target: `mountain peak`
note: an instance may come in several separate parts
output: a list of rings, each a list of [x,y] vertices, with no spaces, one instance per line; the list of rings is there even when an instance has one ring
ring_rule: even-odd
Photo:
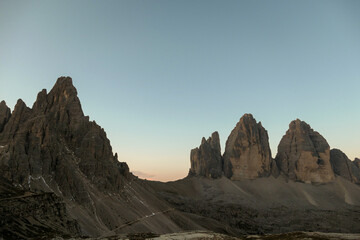
[[[226,142],[225,152],[223,157],[224,159],[224,172],[227,177],[233,180],[252,179],[263,176],[268,176],[270,173],[272,162],[271,153],[269,145],[267,132],[263,126],[259,123],[257,123],[252,114],[247,113],[243,115],[229,136]]]
[[[309,124],[304,121],[301,120],[297,118],[297,119],[292,121],[289,125],[289,130],[292,131],[302,130],[303,131],[312,131],[312,129]]]
[[[6,103],[3,99],[0,103],[0,108],[3,108],[5,105],[7,107]]]
[[[1,133],[4,128],[5,124],[7,123],[10,118],[11,114],[10,108],[7,106],[5,101],[1,101],[0,104],[0,131]]]
[[[207,177],[212,178],[218,178],[222,176],[222,160],[221,153],[219,136],[218,132],[214,132],[211,137],[209,137],[206,141],[205,137],[202,138],[201,145],[197,148],[191,150],[190,158],[191,162],[190,175],[194,175]]]
[[[77,91],[73,84],[72,79],[71,77],[59,77],[56,82],[49,94],[53,93],[59,96],[62,96],[64,100],[72,100],[77,98]]]
[[[239,123],[248,122],[254,122],[254,121],[256,122],[252,114],[248,113],[247,113],[243,115],[240,119]]]
[[[22,99],[18,99],[13,111],[12,114],[16,114],[16,113],[24,111],[22,110],[26,108],[27,108],[26,104]]]
[[[330,160],[330,147],[325,138],[311,128],[309,124],[299,119],[296,119],[289,124],[289,129],[281,140],[278,146],[278,152],[276,157],[276,161],[281,171],[292,180],[307,182],[325,183],[334,180],[334,173],[331,167]]]
[[[54,87],[57,86],[63,87],[65,86],[69,86],[75,88],[73,84],[72,78],[68,76],[64,77],[66,76],[62,76],[58,78],[54,86]]]
[[[46,105],[47,108],[54,112],[58,112],[66,119],[71,119],[76,121],[74,122],[79,122],[84,115],[82,109],[80,101],[77,95],[77,91],[73,84],[71,77],[61,77],[57,79],[55,84],[47,96],[45,91],[43,91],[38,94],[38,98],[34,105],[35,106],[41,106],[43,109]]]
[[[11,147],[19,149],[10,156],[13,166],[21,166],[12,168],[1,168],[2,164],[0,155],[0,174],[9,176],[9,180],[16,181],[25,188],[40,190],[49,190],[45,185],[33,186],[26,180],[41,174],[51,176],[56,180],[55,189],[59,188],[65,197],[74,196],[80,201],[90,201],[89,197],[82,190],[89,179],[95,184],[103,191],[116,191],[120,189],[128,175],[128,167],[114,159],[112,148],[104,130],[94,122],[90,122],[83,114],[80,101],[77,96],[77,92],[70,77],[59,77],[49,93],[44,89],[38,93],[33,109],[28,108],[23,101],[19,99],[10,118],[6,111],[5,103],[0,103],[0,130],[0,143],[9,143]],[[85,175],[80,177],[69,169],[76,169]],[[82,182],[78,178],[84,178],[88,178]]]

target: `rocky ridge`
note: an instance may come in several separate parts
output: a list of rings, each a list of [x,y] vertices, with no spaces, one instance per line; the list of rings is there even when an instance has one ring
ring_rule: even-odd
[[[119,162],[103,129],[84,115],[71,77],[60,77],[49,94],[45,89],[40,92],[31,109],[19,98],[12,114],[4,102],[0,102],[0,173],[12,186],[0,195],[0,210],[7,218],[1,222],[0,237],[2,233],[17,234],[10,231],[19,222],[26,227],[20,228],[22,236],[32,230],[32,225],[25,222],[35,218],[39,228],[33,230],[34,237],[45,237],[43,230],[55,234],[105,237],[118,234],[151,231],[157,233],[175,232],[197,229],[211,229],[233,234],[291,231],[308,228],[309,212],[312,217],[311,223],[319,223],[318,219],[332,219],[321,226],[311,224],[312,230],[336,227],[340,215],[344,224],[338,229],[351,232],[359,230],[353,219],[358,219],[358,207],[360,200],[358,186],[340,178],[334,178],[335,174],[350,179],[354,179],[354,171],[346,172],[347,157],[331,155],[330,148],[325,139],[304,122],[297,120],[293,122],[279,145],[277,160],[272,159],[266,130],[249,114],[244,115],[229,136],[223,158],[221,154],[219,135],[216,131],[207,141],[204,137],[200,146],[192,150],[190,175],[204,178],[191,177],[171,183],[155,183],[140,180],[131,174],[126,163]],[[306,182],[326,183],[334,179],[334,183],[324,186],[299,183]],[[335,202],[326,207],[328,196],[335,196]],[[293,216],[294,224],[283,228],[288,222],[288,215]],[[276,206],[268,211],[261,209],[258,199],[262,199],[264,209]],[[333,208],[339,204],[344,208],[334,213]],[[48,216],[48,222],[41,221],[40,215]],[[360,160],[353,161],[354,169],[359,166]],[[25,213],[19,214],[19,209],[25,209]],[[283,178],[294,180],[286,183]],[[303,206],[307,206],[307,212],[303,212]],[[268,197],[278,190],[276,196]],[[5,195],[14,193],[14,198]],[[322,196],[318,194],[321,186]]]
[[[31,109],[20,98],[11,114],[4,101],[0,103],[0,175],[12,184],[25,191],[34,193],[44,197],[37,197],[40,206],[45,206],[54,197],[55,203],[65,206],[61,211],[79,224],[79,234],[86,236],[101,236],[110,232],[115,233],[126,231],[131,232],[149,229],[161,233],[184,230],[178,224],[162,213],[169,210],[169,205],[157,198],[130,173],[126,163],[118,161],[117,154],[113,155],[112,148],[104,130],[87,116],[83,113],[76,89],[70,77],[59,77],[49,94],[45,89],[40,92]],[[25,206],[32,206],[31,198],[21,198],[20,201],[25,201]],[[16,217],[16,204],[8,211]],[[34,217],[36,212],[26,211],[28,215]],[[178,218],[182,219],[179,213],[170,213]],[[40,230],[37,237],[46,236]],[[151,221],[144,221],[151,215]],[[7,203],[0,200],[0,207],[3,207],[2,203]],[[7,222],[7,227],[11,226],[12,222]],[[60,232],[54,229],[53,233]]]
[[[203,137],[200,147],[192,150],[190,155],[191,163],[191,167],[189,171],[189,176],[198,176],[218,178],[224,175],[232,180],[253,179],[268,176],[272,173],[277,174],[277,166],[271,156],[271,151],[269,145],[267,132],[260,122],[258,124],[251,114],[245,114],[240,120],[232,131],[227,140],[224,155],[221,156],[220,142],[218,132],[214,132],[211,137],[207,140]]]
[[[196,148],[191,151],[191,168],[189,172],[189,176],[197,176],[210,177],[209,173],[213,171],[217,173],[215,179],[223,175],[232,180],[257,179],[255,178],[273,176],[275,177],[282,176],[289,180],[310,183],[325,183],[333,181],[337,175],[355,183],[360,183],[360,160],[356,159],[352,162],[339,150],[334,149],[330,151],[330,147],[325,138],[315,131],[306,123],[298,119],[291,122],[288,130],[281,140],[278,147],[278,152],[274,160],[272,157],[267,132],[260,122],[258,124],[251,114],[244,114],[227,139],[225,151],[222,157],[221,156],[218,133],[216,131],[216,146],[213,150],[210,143],[212,138],[207,139],[203,138],[200,148]]]
[[[360,184],[360,170],[358,166],[356,165],[356,161],[352,162],[341,150],[337,149],[331,149],[330,154],[330,159],[333,170],[335,174],[340,176],[354,183]]]
[[[0,104],[0,132],[2,132],[6,123],[7,123],[11,116],[10,108],[8,108],[5,101],[1,101]]]
[[[120,163],[113,154],[111,146],[104,130],[93,121],[89,121],[89,117],[84,116],[76,90],[72,83],[72,79],[68,77],[60,77],[48,95],[45,89],[39,93],[32,109],[19,99],[11,115],[7,120],[0,134],[0,144],[2,148],[0,154],[0,173],[9,180],[20,184],[24,189],[56,192],[66,197],[71,198],[80,203],[89,201],[86,191],[85,183],[79,177],[78,171],[88,179],[96,186],[103,191],[119,191],[125,182],[130,176],[126,163]]]
[[[360,159],[356,158],[355,159],[353,163],[360,169]]]
[[[218,132],[214,132],[211,137],[206,140],[204,137],[199,148],[192,149],[190,158],[191,160],[191,167],[189,175],[194,175],[207,177],[212,178],[218,178],[222,176],[222,158],[221,154],[220,141]]]

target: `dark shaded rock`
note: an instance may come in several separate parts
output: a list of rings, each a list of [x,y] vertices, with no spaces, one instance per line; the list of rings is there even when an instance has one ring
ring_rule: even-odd
[[[130,174],[126,163],[119,163],[113,154],[111,146],[104,130],[94,122],[90,122],[88,117],[84,116],[80,102],[77,96],[77,91],[73,85],[71,77],[60,77],[48,95],[45,89],[39,93],[32,109],[28,108],[22,100],[18,100],[13,112],[0,135],[0,145],[4,147],[0,149],[0,174],[13,182],[20,184],[26,189],[37,191],[51,191],[79,202],[92,202],[88,193],[89,181],[103,192],[110,192],[119,191]]]
[[[240,120],[232,131],[227,140],[224,156],[224,172],[227,177],[233,180],[248,179],[253,179],[258,177],[267,176],[271,173],[271,163],[272,165],[271,151],[269,145],[267,132],[263,127],[260,122],[258,124],[251,114],[245,114]],[[274,173],[276,173],[275,166],[274,168]]]
[[[327,142],[319,133],[315,131],[306,123],[298,119],[291,122],[288,130],[281,140],[278,148],[278,152],[276,157],[276,161],[280,171],[286,175],[289,179],[297,181],[323,183],[332,181],[334,178],[334,174],[330,162],[330,148]]]
[[[192,149],[190,158],[191,160],[191,168],[188,175],[202,176],[212,178],[218,178],[222,176],[222,159],[221,154],[220,141],[218,132],[214,132],[211,137],[206,140],[202,137],[202,142],[199,148]]]
[[[159,233],[184,230],[164,213],[160,218],[154,217],[149,221],[141,220],[160,212],[167,212],[172,211],[166,202],[155,197],[154,193],[148,190],[147,184],[137,180],[130,172],[126,163],[119,162],[117,154],[113,154],[109,139],[103,129],[84,115],[71,78],[67,77],[60,77],[50,92],[43,90],[39,93],[32,109],[27,107],[20,99],[0,135],[0,175],[13,185],[33,195],[28,198],[21,195],[15,199],[10,199],[5,205],[17,204],[13,208],[16,213],[10,214],[1,212],[1,216],[7,216],[1,223],[6,227],[0,229],[0,236],[13,236],[17,228],[16,223],[25,228],[19,230],[18,238],[51,238],[53,233],[60,237],[64,228],[69,229],[67,238],[73,237],[72,224],[66,225],[61,219],[57,221],[57,216],[71,215],[81,227],[81,234],[88,236],[101,236],[127,232],[142,231],[153,231]],[[180,216],[183,222],[190,222],[178,212],[173,216]],[[23,204],[17,209],[18,200]],[[55,218],[56,222],[53,226],[51,219]],[[45,219],[39,218],[44,215]],[[6,196],[10,191],[4,193]],[[62,206],[65,202],[66,207]]]
[[[0,238],[9,239],[49,239],[58,236],[69,238],[71,236],[80,236],[80,228],[76,221],[69,216],[67,212],[65,203],[53,193],[38,193],[28,192],[14,186],[9,182],[6,179],[0,178],[0,216]]]
[[[360,159],[359,158],[355,158],[354,163],[360,170]]]
[[[8,119],[7,120],[6,124],[3,129],[0,136],[0,145],[2,145],[8,142],[13,138],[14,138],[17,133],[23,134],[25,133],[21,132],[20,127],[24,123],[31,117],[31,109],[27,107],[25,103],[20,99],[19,99],[16,104],[12,113]]]
[[[330,160],[334,173],[345,178],[346,179],[350,181],[353,181],[352,176],[350,169],[349,163],[350,161],[344,153],[338,149],[331,149],[330,154]]]
[[[6,123],[7,123],[11,116],[10,107],[9,109],[5,102],[6,101],[1,101],[0,104],[0,133],[2,132],[4,128]]]
[[[348,158],[341,150],[337,149],[332,149],[330,152],[330,160],[334,173],[352,182],[359,184],[360,182],[360,170],[356,165],[355,163],[348,159]]]

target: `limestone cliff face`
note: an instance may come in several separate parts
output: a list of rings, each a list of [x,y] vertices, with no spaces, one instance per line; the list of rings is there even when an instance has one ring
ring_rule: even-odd
[[[38,95],[36,101],[31,109],[20,99],[17,103],[11,116],[2,102],[0,106],[0,126],[4,127],[0,134],[0,174],[13,182],[20,184],[26,189],[48,191],[54,192],[79,202],[90,202],[88,194],[88,181],[103,192],[119,191],[130,174],[126,163],[120,163],[113,154],[111,146],[104,130],[94,122],[89,121],[88,117],[84,116],[76,90],[72,83],[72,79],[68,77],[61,77],[57,81],[52,90],[47,94],[46,90],[42,90]]]
[[[220,141],[218,132],[214,132],[211,137],[209,137],[206,141],[203,137],[200,147],[191,150],[191,157],[190,155],[191,163],[191,167],[189,175],[202,176],[210,178],[218,178],[222,176],[222,159],[221,154]]]
[[[280,142],[276,159],[277,164],[281,172],[286,175],[290,179],[295,181],[325,183],[334,180],[334,174],[330,162],[330,148],[326,140],[317,132],[316,132],[306,123],[298,119],[291,122],[289,126],[289,129],[283,137]]]
[[[334,173],[350,181],[355,183],[360,184],[360,170],[356,164],[356,163],[348,159],[348,158],[341,150],[337,149],[332,149],[330,152],[330,160]]]
[[[227,140],[224,156],[224,175],[233,180],[252,179],[264,176],[268,176],[271,172],[272,161],[267,132],[263,127],[260,122],[258,124],[251,114],[245,114],[240,120],[232,131]]]

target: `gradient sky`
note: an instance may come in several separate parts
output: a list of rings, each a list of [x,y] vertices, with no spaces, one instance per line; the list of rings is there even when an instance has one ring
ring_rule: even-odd
[[[297,118],[305,121],[324,136],[332,148],[338,148],[345,152],[351,160],[360,155],[360,1],[290,1],[200,1],[196,0],[140,1],[8,1],[0,0],[0,100],[4,99],[12,110],[18,98],[22,98],[31,107],[38,92],[44,88],[50,90],[59,76],[72,76],[85,114],[104,128],[119,159],[127,162],[131,170],[142,177],[160,180],[174,180],[185,176],[190,166],[190,150],[198,146],[203,136],[208,137],[214,130],[219,132],[223,150],[228,135],[243,114],[250,113],[268,130],[273,157],[275,157],[278,143],[287,130],[289,122]]]

